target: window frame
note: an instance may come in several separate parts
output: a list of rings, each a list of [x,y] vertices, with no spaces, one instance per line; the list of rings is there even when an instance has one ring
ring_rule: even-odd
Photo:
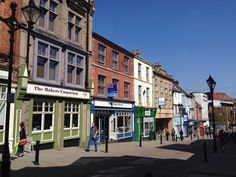
[[[80,120],[81,116],[80,114],[81,112],[80,107],[80,103],[76,102],[66,101],[64,103],[64,122],[63,126],[64,130],[71,130],[80,129]],[[65,127],[65,115],[68,114],[70,115],[70,125],[69,127]],[[74,127],[73,126],[73,115],[76,115],[77,113],[78,122],[78,126]],[[75,107],[79,109],[78,110],[74,110]],[[67,111],[66,108],[69,108]]]
[[[130,83],[128,82],[124,82],[124,99],[129,99],[130,97]],[[127,98],[126,96],[127,93]],[[126,88],[126,86],[127,86],[127,87]]]
[[[102,75],[99,74],[98,76],[98,95],[102,96],[106,96],[106,76]],[[103,78],[103,83],[104,81],[103,85],[100,85],[100,79],[99,78]],[[103,88],[104,92],[105,93],[101,93],[99,92],[101,87]]]
[[[86,56],[84,56],[73,51],[69,50],[67,50],[66,53],[65,57],[65,61],[64,66],[65,66],[64,71],[65,69],[64,75],[65,77],[64,82],[65,86],[80,88],[84,88],[85,86],[85,72]],[[72,73],[72,83],[69,83],[67,77],[68,79],[68,67],[69,65],[75,67],[74,75],[74,77]],[[78,68],[82,70],[81,75],[81,81],[79,85],[76,82],[76,80],[77,76],[76,78],[77,70]],[[73,54],[74,56],[74,58],[73,63],[68,63],[68,58],[69,54]],[[82,66],[78,66],[77,64],[78,60],[77,61],[78,57],[78,56],[82,58],[83,59]]]
[[[138,63],[138,78],[141,79],[142,79],[142,64],[140,63]]]
[[[124,72],[125,74],[129,74],[129,57],[125,56],[124,57]],[[126,61],[127,61],[127,62],[126,63]]]
[[[119,69],[119,53],[113,50],[112,53],[112,69],[117,70]]]
[[[36,81],[47,83],[49,82],[54,84],[59,85],[60,83],[60,78],[61,60],[60,62],[61,54],[61,47],[57,46],[53,44],[37,38],[35,41],[35,54],[33,62],[33,80]],[[38,59],[39,57],[47,60],[47,64],[46,68],[44,72],[44,78],[42,78],[37,76],[38,68]],[[55,80],[51,80],[49,79],[50,69],[50,61],[56,61],[58,62],[56,71],[55,76],[56,77]],[[38,53],[39,42],[40,43],[47,45],[47,52],[46,56],[44,56]],[[58,50],[58,58],[57,60],[50,57],[50,50],[51,46],[53,48],[57,48]]]
[[[98,64],[103,65],[107,64],[106,63],[106,53],[107,49],[106,51],[106,46],[102,45],[103,44],[98,44],[98,62],[97,60]],[[101,46],[104,50],[103,52],[102,50],[102,54],[100,50],[99,51],[100,48]],[[100,58],[103,58],[103,60],[100,60]]]

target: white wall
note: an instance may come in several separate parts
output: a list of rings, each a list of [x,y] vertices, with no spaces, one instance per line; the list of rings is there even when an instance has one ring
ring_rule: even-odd
[[[201,105],[202,109],[202,119],[207,121],[209,120],[208,113],[208,98],[206,94],[202,93],[193,93],[194,97],[195,95],[195,100]]]
[[[152,79],[153,73],[151,64],[149,64],[143,61],[142,60],[135,57],[134,60],[134,94],[135,104],[136,106],[153,107],[153,92]],[[142,92],[141,90],[142,96],[142,103],[140,106],[139,104],[138,87],[139,85],[142,86]],[[146,88],[149,88],[149,105],[147,105],[146,94],[148,93],[143,94],[144,90],[148,89]],[[138,74],[138,66],[139,62],[141,65],[141,79],[139,79]],[[146,79],[146,70],[147,66],[149,69],[149,80]]]

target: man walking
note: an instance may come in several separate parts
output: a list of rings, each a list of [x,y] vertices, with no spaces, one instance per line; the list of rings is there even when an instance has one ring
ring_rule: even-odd
[[[95,147],[95,151],[97,151],[97,144],[96,139],[98,132],[97,128],[94,123],[92,123],[92,127],[90,129],[90,137],[88,142],[87,149],[84,150],[87,152],[91,151],[90,150],[90,146],[93,141]]]

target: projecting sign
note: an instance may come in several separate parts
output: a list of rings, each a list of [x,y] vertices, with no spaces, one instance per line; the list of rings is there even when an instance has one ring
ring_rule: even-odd
[[[108,97],[117,97],[118,96],[117,91],[117,84],[111,84],[113,83],[109,84],[108,85]]]
[[[159,104],[158,102],[159,106],[164,106],[165,104],[165,98],[159,98]]]

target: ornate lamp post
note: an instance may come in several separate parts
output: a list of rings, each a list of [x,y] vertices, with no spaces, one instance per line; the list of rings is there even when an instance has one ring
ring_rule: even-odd
[[[179,103],[177,106],[178,106],[180,114],[180,127],[182,130],[182,123],[183,109],[183,105]]]
[[[5,177],[9,177],[10,175],[10,163],[9,142],[9,130],[10,110],[10,104],[14,102],[14,95],[11,91],[12,87],[11,88],[12,80],[12,71],[14,56],[14,43],[15,39],[14,36],[15,32],[19,29],[23,29],[29,31],[29,30],[33,31],[30,28],[30,26],[36,23],[38,18],[39,18],[40,12],[40,8],[36,7],[33,0],[29,0],[29,5],[26,6],[22,8],[22,10],[28,24],[28,28],[24,27],[21,23],[20,24],[16,18],[16,14],[17,6],[16,2],[12,2],[10,6],[12,13],[10,17],[6,18],[4,18],[0,17],[0,21],[4,22],[9,28],[10,40],[9,60],[8,79],[7,100],[6,111],[5,132],[5,136],[3,150],[2,156],[1,171],[1,176]],[[28,52],[29,45],[27,46],[27,50]]]
[[[217,153],[217,149],[216,138],[215,123],[214,114],[214,99],[213,97],[214,93],[214,89],[216,84],[215,80],[211,77],[211,74],[208,79],[206,81],[210,89],[212,102],[212,117],[213,133],[213,147],[214,153]]]

